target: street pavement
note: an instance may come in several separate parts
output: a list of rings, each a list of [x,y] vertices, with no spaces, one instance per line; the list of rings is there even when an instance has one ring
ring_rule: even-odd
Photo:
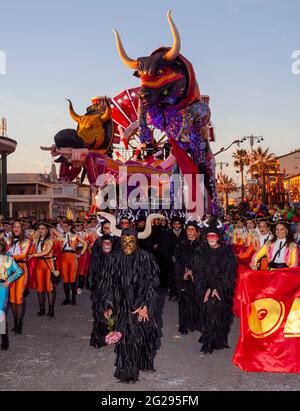
[[[162,292],[157,307],[162,313],[162,333],[161,346],[155,359],[156,373],[140,373],[140,380],[135,384],[125,384],[117,382],[113,376],[115,355],[113,346],[96,349],[89,345],[92,322],[89,295],[89,290],[84,290],[77,298],[77,306],[61,306],[63,298],[60,283],[58,294],[55,318],[41,317],[35,316],[38,310],[37,297],[33,290],[27,298],[27,309],[24,324],[23,335],[16,335],[10,331],[10,347],[8,351],[0,351],[0,390],[6,391],[15,390],[24,390],[87,391],[91,390],[102,391],[162,390],[166,391],[201,390],[248,391],[271,390],[300,390],[300,375],[294,374],[251,373],[241,371],[231,362],[239,332],[239,320],[235,318],[229,340],[231,348],[207,354],[200,353],[199,334],[196,332],[182,336],[177,332],[177,304],[169,301]],[[9,328],[12,328],[12,317],[9,313]]]

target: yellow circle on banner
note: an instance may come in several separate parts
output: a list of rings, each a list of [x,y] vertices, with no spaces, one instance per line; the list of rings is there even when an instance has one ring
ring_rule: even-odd
[[[280,326],[283,320],[285,312],[285,307],[283,303],[271,298],[265,298],[254,301],[251,305],[251,312],[248,318],[248,326],[252,333],[255,338],[264,338],[270,335],[276,331]]]
[[[290,310],[286,323],[284,330],[284,337],[287,338],[300,337],[300,297],[296,297]]]

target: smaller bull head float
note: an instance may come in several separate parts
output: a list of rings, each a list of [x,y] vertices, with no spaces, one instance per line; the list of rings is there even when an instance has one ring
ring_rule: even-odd
[[[71,117],[77,124],[77,130],[73,129],[64,129],[55,134],[54,139],[54,144],[50,147],[40,147],[44,150],[51,151],[51,156],[58,157],[54,162],[61,163],[60,170],[60,177],[70,181],[74,180],[82,171],[81,178],[82,182],[86,174],[91,184],[94,184],[98,175],[98,170],[93,155],[105,155],[112,145],[114,132],[110,103],[108,97],[95,97],[92,101],[92,105],[88,107],[86,113],[82,115],[77,114],[74,109],[71,101],[67,100],[69,103],[69,112]]]
[[[74,111],[73,106],[71,101],[67,99],[69,103],[69,113],[73,120],[77,122],[77,134],[83,141],[86,145],[96,149],[101,147],[104,141],[105,135],[105,131],[103,127],[103,123],[109,121],[111,118],[111,108],[109,102],[105,96],[105,111],[101,114],[91,114],[79,115]]]
[[[139,126],[141,143],[151,143],[151,133],[148,127],[150,125],[161,130],[165,131],[173,149],[173,153],[182,172],[189,174],[195,174],[195,170],[204,174],[205,186],[211,198],[215,214],[222,215],[223,211],[218,200],[215,181],[215,169],[214,160],[207,137],[210,118],[210,110],[207,104],[202,103],[199,89],[192,64],[186,58],[180,54],[181,42],[179,32],[171,16],[170,10],[167,16],[173,39],[172,47],[162,47],[154,51],[150,56],[133,59],[127,55],[118,32],[114,30],[118,53],[123,63],[134,71],[134,75],[141,79],[139,95]],[[191,164],[186,151],[190,153],[194,164]],[[190,167],[186,166],[190,162]]]

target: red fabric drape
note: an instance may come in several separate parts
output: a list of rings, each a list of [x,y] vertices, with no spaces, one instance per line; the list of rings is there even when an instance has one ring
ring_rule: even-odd
[[[191,199],[195,204],[196,198],[196,175],[200,173],[199,172],[197,167],[192,158],[187,154],[185,150],[181,148],[173,138],[170,138],[169,141],[171,143],[172,147],[172,152],[176,159],[176,161],[179,166],[182,173],[186,175],[192,175],[192,194]],[[189,212],[191,212],[195,211],[195,207],[191,210],[188,206],[187,208]]]
[[[234,363],[242,370],[256,372],[264,371],[298,373],[300,372],[300,268],[284,269],[268,271],[245,271],[240,278],[240,335],[233,359]]]

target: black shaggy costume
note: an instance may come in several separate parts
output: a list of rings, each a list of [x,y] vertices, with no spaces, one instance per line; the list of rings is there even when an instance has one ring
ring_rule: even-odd
[[[90,345],[99,348],[106,345],[105,341],[105,337],[108,333],[108,326],[107,321],[104,317],[104,311],[105,311],[113,306],[112,299],[113,301],[113,278],[115,270],[114,264],[115,254],[113,251],[110,253],[104,253],[101,246],[104,239],[109,239],[113,242],[112,237],[105,235],[95,241],[92,251],[92,255],[90,267],[91,285],[91,297],[93,318],[94,318],[92,331],[90,341]]]
[[[235,284],[237,265],[236,259],[231,249],[222,243],[219,248],[213,249],[206,243],[197,254],[194,263],[194,268],[196,284],[196,291],[201,300],[202,310],[202,325],[201,330],[202,334],[199,341],[202,345],[201,351],[210,353],[215,349],[220,349],[228,347],[228,337],[232,320],[232,307]],[[215,297],[209,296],[208,301],[204,303],[205,294],[208,289],[212,290],[216,289],[221,299]]]
[[[193,270],[193,262],[198,249],[200,246],[200,241],[196,240],[192,241],[186,239],[181,241],[177,246],[175,250],[175,257],[176,287],[178,291],[178,303],[179,325],[178,331],[183,334],[187,334],[189,331],[200,330],[200,301],[196,291],[193,272],[193,278],[189,277],[185,281],[184,276],[186,269]]]
[[[169,287],[170,288],[169,297],[170,300],[177,300],[179,291],[177,282],[174,261],[175,251],[176,247],[182,240],[186,239],[186,233],[183,228],[176,234],[173,228],[166,230],[162,232],[159,243],[159,250],[162,256],[164,262],[164,266],[167,270]],[[173,218],[171,224],[178,222],[182,223],[181,219]]]
[[[115,329],[122,333],[122,338],[116,345],[115,350],[117,357],[115,363],[116,366],[115,377],[124,382],[134,382],[138,380],[139,370],[154,371],[154,366],[153,362],[157,347],[157,340],[159,336],[158,328],[153,316],[157,295],[157,288],[159,284],[158,274],[159,270],[153,256],[149,253],[141,249],[137,248],[133,254],[127,255],[121,249],[114,259],[114,265],[115,273],[114,277],[113,316],[116,321]],[[145,322],[139,322],[137,314],[131,314],[137,309],[146,305],[148,310],[149,321]]]

